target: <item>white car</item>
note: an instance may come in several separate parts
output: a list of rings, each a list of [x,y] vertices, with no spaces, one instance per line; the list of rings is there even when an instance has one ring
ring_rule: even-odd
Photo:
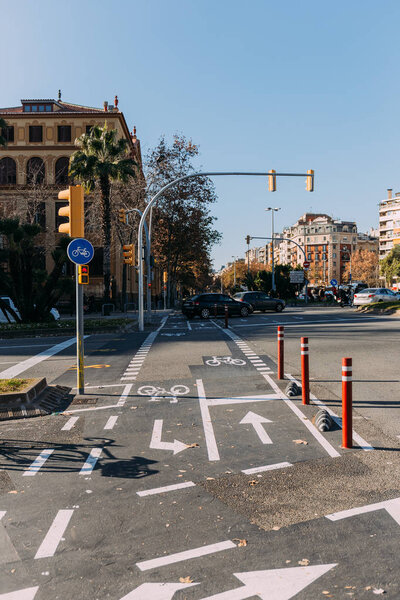
[[[10,297],[5,296],[1,296],[1,299],[19,316],[20,316],[19,312],[17,308]],[[16,320],[7,312],[9,320],[7,318],[4,313],[2,309],[0,309],[0,323],[14,322]],[[54,318],[54,320],[59,320],[60,316],[59,311],[55,308],[51,308],[50,312]]]
[[[354,295],[354,305],[356,306],[368,304],[377,302],[400,301],[400,293],[396,293],[391,290],[387,288],[368,288],[362,290]]]

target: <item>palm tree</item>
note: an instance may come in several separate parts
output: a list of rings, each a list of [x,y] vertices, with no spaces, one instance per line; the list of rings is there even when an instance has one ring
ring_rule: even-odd
[[[6,139],[3,133],[4,130],[7,126],[6,122],[4,119],[0,117],[0,146],[5,146],[6,144]]]
[[[79,149],[72,155],[70,161],[69,174],[82,182],[88,193],[94,189],[99,184],[102,205],[103,255],[104,297],[105,303],[110,300],[111,262],[110,252],[111,246],[111,214],[110,197],[111,181],[118,181],[126,183],[130,177],[136,178],[136,162],[128,156],[128,141],[123,138],[117,139],[118,130],[108,130],[106,124],[102,128],[97,126],[91,127],[90,132],[79,137],[75,142]]]

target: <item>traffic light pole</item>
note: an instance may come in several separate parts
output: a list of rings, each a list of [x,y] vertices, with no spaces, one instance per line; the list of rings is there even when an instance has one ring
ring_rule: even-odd
[[[183,176],[172,181],[160,189],[151,199],[144,210],[140,220],[138,231],[138,241],[139,285],[139,331],[144,331],[144,299],[143,294],[144,290],[143,285],[143,260],[142,256],[143,248],[143,242],[142,237],[146,216],[160,196],[161,197],[167,189],[184,180],[197,177],[232,176],[258,176],[267,177],[272,174],[265,172],[200,172]],[[312,183],[312,192],[314,181],[314,173],[274,173],[274,177],[306,177],[307,185],[310,180]]]
[[[75,264],[76,294],[76,340],[77,362],[77,394],[84,394],[84,330],[83,307],[83,288],[81,284],[79,284],[79,265]]]
[[[151,249],[150,236],[148,228],[146,221],[144,221],[144,226],[146,241],[146,260],[147,282],[147,319],[150,324],[152,315],[151,306],[151,285],[152,281],[151,260]],[[137,212],[141,218],[143,214],[141,210],[137,208],[126,210],[126,222],[128,225],[128,214],[132,212]],[[142,258],[138,253],[138,262],[140,265]],[[151,220],[150,225],[151,227]]]

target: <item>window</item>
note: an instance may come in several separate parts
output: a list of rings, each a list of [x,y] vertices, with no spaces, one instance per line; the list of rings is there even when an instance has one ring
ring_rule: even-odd
[[[58,142],[70,142],[71,140],[71,126],[67,125],[69,126],[58,126]]]
[[[336,253],[333,253],[332,256],[334,258],[336,258]]]
[[[42,159],[38,157],[33,157],[28,160],[27,165],[27,184],[41,184],[44,182],[45,174],[45,167]]]
[[[1,133],[7,142],[14,142],[14,126],[7,126],[3,128],[2,127]]]
[[[56,161],[55,168],[55,184],[68,184],[68,174],[69,162],[69,158],[65,157],[61,157]]]
[[[307,238],[307,242],[310,242],[310,238],[308,236]]]
[[[322,254],[322,258],[325,262],[327,259],[327,254],[325,253]]]
[[[336,266],[336,261],[334,261],[333,264],[333,266]]]
[[[333,246],[333,249],[336,249],[336,244],[333,244],[332,248]]]
[[[43,229],[45,229],[46,223],[46,207],[45,202],[28,202],[28,212],[33,218],[33,222],[38,225]]]
[[[326,248],[326,244],[324,244],[323,247],[323,252],[326,252],[327,246]]]
[[[342,241],[347,241],[348,237],[347,239],[347,236],[346,236],[342,238],[344,240]]]
[[[43,135],[42,132],[42,126],[29,126],[29,142],[42,142]]]
[[[0,185],[16,184],[16,164],[14,160],[8,157],[6,157],[0,160]]]
[[[307,260],[310,261],[311,259],[311,253],[307,254]]]

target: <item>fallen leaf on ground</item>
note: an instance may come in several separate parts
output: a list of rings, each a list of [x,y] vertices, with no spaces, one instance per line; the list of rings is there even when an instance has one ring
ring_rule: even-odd
[[[275,531],[281,530],[280,529],[280,527],[279,526],[275,526],[271,528]],[[291,561],[286,561],[289,562]]]
[[[301,444],[308,445],[308,442],[304,440],[298,439],[292,441],[297,444]]]
[[[215,478],[213,477],[206,477],[206,480],[215,480]]]
[[[384,589],[380,588],[379,589],[375,588],[374,587],[373,592],[376,595],[381,595],[386,593],[386,591]]]
[[[8,492],[10,494],[17,494],[18,493],[17,490],[13,490]]]
[[[298,562],[299,565],[304,566],[308,566],[310,562],[309,559],[305,558],[299,561]]]
[[[192,583],[193,581],[190,576],[186,576],[188,577],[183,578],[185,577],[180,577],[179,580],[180,583]]]
[[[132,406],[131,408],[132,410],[136,410],[137,408],[137,406]]]
[[[233,541],[237,541],[239,542],[237,546],[240,547],[248,546],[247,545],[247,540],[245,539],[234,538]]]
[[[258,484],[259,482],[256,480],[251,480],[250,482],[249,480],[249,485],[252,486],[254,486]]]
[[[191,444],[187,444],[187,448],[190,448],[199,447],[199,444],[197,443],[193,443]]]

